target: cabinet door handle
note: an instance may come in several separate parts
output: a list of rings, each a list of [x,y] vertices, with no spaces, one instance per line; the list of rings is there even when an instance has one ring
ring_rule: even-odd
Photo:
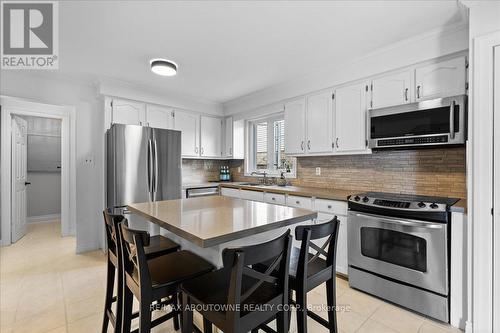
[[[204,150],[202,146],[201,148],[201,155],[205,154],[204,153]]]
[[[275,201],[277,199],[274,197],[272,197],[271,200]]]
[[[328,205],[327,208],[330,209],[333,207],[330,205]]]
[[[419,84],[417,87],[417,98],[420,98],[420,90],[421,86]]]
[[[229,148],[229,154],[232,155],[232,148]]]
[[[310,141],[309,139],[307,144],[308,150],[312,149],[310,147]]]
[[[196,148],[194,149],[196,154],[198,154],[198,147],[194,147]]]
[[[339,144],[338,141],[339,143],[339,139],[337,136],[336,141],[336,147],[339,148]]]
[[[301,150],[304,151],[304,141],[302,141],[301,144]]]
[[[296,201],[296,204],[300,204],[300,201]]]
[[[405,101],[408,101],[408,88],[406,88],[405,91],[404,95],[405,93]]]

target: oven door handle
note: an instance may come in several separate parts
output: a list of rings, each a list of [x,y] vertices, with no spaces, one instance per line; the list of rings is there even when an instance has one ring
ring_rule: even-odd
[[[364,213],[362,214],[358,213],[354,213],[355,216],[375,220],[392,224],[396,224],[405,226],[425,228],[434,229],[442,229],[445,225],[443,223],[439,223],[425,222],[416,220],[408,219],[406,220],[396,219],[384,216],[368,214]]]

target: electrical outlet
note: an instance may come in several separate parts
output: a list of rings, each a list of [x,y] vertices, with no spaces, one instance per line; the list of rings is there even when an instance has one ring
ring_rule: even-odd
[[[84,165],[89,167],[93,167],[94,163],[94,156],[90,155],[88,156],[86,156],[84,160]]]
[[[321,175],[321,168],[320,167],[316,167],[316,168],[315,172],[317,176]]]

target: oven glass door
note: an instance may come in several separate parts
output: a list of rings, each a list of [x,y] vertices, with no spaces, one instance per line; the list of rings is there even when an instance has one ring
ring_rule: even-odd
[[[370,139],[390,138],[410,136],[444,134],[450,133],[450,118],[454,121],[453,127],[456,134],[460,128],[459,105],[455,105],[454,110],[454,116],[450,117],[450,106],[444,106],[430,109],[376,116],[370,117]]]
[[[447,224],[415,220],[400,219],[391,217],[348,211],[348,251],[349,265],[353,266],[438,293],[445,295],[448,293],[448,283]]]

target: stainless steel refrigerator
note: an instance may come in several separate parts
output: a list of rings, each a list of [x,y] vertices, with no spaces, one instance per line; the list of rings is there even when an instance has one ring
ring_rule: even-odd
[[[131,125],[113,124],[106,134],[107,144],[107,207],[115,209],[124,209],[127,204],[132,203],[148,202],[181,198],[181,131],[161,129]],[[154,233],[158,232],[160,228],[155,228],[136,217],[128,216],[129,220],[136,227],[144,227]]]

